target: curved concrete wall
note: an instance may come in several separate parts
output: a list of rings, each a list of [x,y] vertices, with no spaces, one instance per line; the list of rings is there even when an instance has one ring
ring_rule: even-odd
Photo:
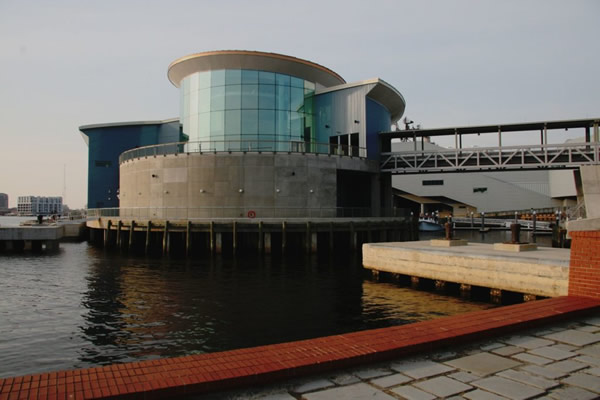
[[[249,211],[254,211],[257,217],[335,217],[337,200],[337,169],[377,173],[377,162],[356,158],[308,154],[260,154],[256,153],[208,154],[191,153],[130,160],[120,165],[120,203],[121,213],[131,213],[132,218],[136,216],[134,208],[140,207],[140,216],[167,218],[247,217]]]

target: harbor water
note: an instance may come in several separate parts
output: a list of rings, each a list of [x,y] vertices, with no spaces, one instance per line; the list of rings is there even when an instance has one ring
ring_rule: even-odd
[[[104,251],[85,242],[61,244],[58,252],[39,253],[0,253],[0,377],[201,353],[268,344],[408,323],[492,307],[488,304],[462,300],[457,297],[415,290],[392,283],[374,282],[362,268],[359,255],[335,254],[279,256],[239,255],[235,257],[217,256],[200,259],[139,257]],[[6,226],[8,220],[0,217],[0,226]]]

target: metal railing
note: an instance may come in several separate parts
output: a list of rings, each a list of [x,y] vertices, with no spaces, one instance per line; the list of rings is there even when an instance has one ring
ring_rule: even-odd
[[[245,153],[249,152],[258,153],[265,152],[280,153],[327,154],[353,157],[366,158],[367,154],[366,148],[346,145],[323,143],[296,141],[241,140],[208,140],[204,141],[181,142],[153,145],[135,148],[122,153],[119,158],[119,164],[137,158],[183,154],[198,153],[227,153],[240,152]]]
[[[511,146],[476,148],[465,148],[434,150],[419,150],[382,153],[381,171],[400,173],[449,172],[490,169],[504,170],[509,169],[562,168],[584,165],[595,165],[600,164],[600,143],[593,142],[575,143]]]
[[[162,219],[198,219],[241,218],[256,219],[267,218],[354,218],[377,217],[403,217],[406,213],[405,209],[383,209],[375,216],[371,208],[361,207],[320,207],[316,208],[304,207],[278,207],[224,206],[222,207],[138,207],[104,208],[87,209],[87,218],[110,217],[115,217],[151,219],[155,218]]]

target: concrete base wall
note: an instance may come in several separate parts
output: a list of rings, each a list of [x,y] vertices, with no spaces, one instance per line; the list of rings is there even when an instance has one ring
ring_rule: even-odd
[[[377,162],[357,158],[311,154],[265,153],[200,154],[193,153],[137,159],[125,162],[120,167],[120,208],[143,207],[164,208],[168,207],[197,208],[193,215],[188,214],[187,218],[218,217],[242,217],[247,215],[238,215],[240,207],[254,210],[257,217],[281,217],[286,215],[272,215],[270,209],[287,209],[301,210],[302,215],[293,214],[292,216],[310,215],[302,210],[323,208],[331,211],[320,217],[335,217],[336,197],[336,170],[341,169],[377,173],[378,167]],[[235,210],[236,215],[225,215],[228,207]]]
[[[581,166],[580,171],[587,218],[600,218],[600,165],[594,165],[590,166]]]
[[[445,249],[432,248],[428,241],[416,242],[367,244],[363,245],[363,266],[368,269],[449,282],[459,283],[550,297],[567,295],[569,251],[564,249],[541,248],[534,252],[521,253],[501,252],[493,249],[492,245],[486,244],[471,243],[467,246],[462,246]]]

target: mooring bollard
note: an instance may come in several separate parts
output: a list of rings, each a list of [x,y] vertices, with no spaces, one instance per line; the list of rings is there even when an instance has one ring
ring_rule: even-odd
[[[445,240],[452,240],[452,227],[450,222],[446,222],[444,226],[445,230]]]
[[[520,228],[521,228],[520,224],[516,223],[512,223],[510,229],[511,227],[511,243],[516,244],[520,243]]]

